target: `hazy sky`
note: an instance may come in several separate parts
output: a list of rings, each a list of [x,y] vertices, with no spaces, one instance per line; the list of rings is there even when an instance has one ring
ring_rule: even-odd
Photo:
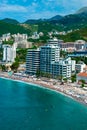
[[[28,19],[32,19],[45,18],[50,18],[58,14],[60,15],[64,15],[76,12],[79,9],[85,6],[87,6],[87,0],[0,0],[0,19],[7,18],[11,18],[16,19],[22,22]]]

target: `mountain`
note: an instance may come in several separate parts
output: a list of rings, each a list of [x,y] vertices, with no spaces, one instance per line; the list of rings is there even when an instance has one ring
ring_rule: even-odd
[[[26,24],[35,24],[43,22],[49,22],[54,21],[58,21],[63,18],[62,16],[58,15],[57,15],[53,17],[48,19],[35,19],[37,20],[33,19],[30,19],[24,22]]]
[[[38,26],[38,30],[41,31],[39,30],[43,31],[44,30],[45,32],[48,31],[55,29],[55,25],[56,26],[57,30],[66,30],[64,31],[69,30],[73,29],[72,30],[86,27],[87,25],[87,7],[86,7],[79,9],[75,14],[71,14],[64,16],[57,15],[49,19],[37,19],[39,20],[32,19],[25,21],[25,24],[29,24],[32,25],[30,24],[34,25],[34,24]],[[40,30],[39,28],[40,26]]]
[[[19,22],[17,20],[9,18],[4,18],[6,19],[2,19],[1,21],[6,23],[15,24],[19,24]]]
[[[58,39],[60,39],[64,40],[64,42],[75,42],[77,40],[81,39],[87,41],[87,27],[77,30],[73,31],[74,32],[69,33],[66,35],[60,35],[59,34]]]
[[[47,20],[48,21],[58,21],[64,17],[60,15],[57,15]]]
[[[74,14],[67,15],[63,17],[63,18],[58,21],[59,24],[61,24],[67,28],[71,29],[82,28],[86,27],[87,25],[87,7],[84,7],[80,9]]]
[[[19,33],[23,33],[21,34],[25,33],[30,34],[31,32],[31,30],[30,29],[18,24],[12,24],[1,21],[0,22],[0,36],[3,34],[11,32],[9,33],[13,34],[17,33],[15,34]]]
[[[26,21],[25,20],[24,24],[35,24],[46,21],[45,19],[30,19]]]
[[[75,13],[78,14],[83,14],[87,15],[87,7],[84,7],[80,9]]]
[[[87,17],[86,17],[82,15],[74,14],[70,14],[72,15],[68,15],[62,18],[59,22],[61,24],[68,26],[73,25],[71,26],[76,25],[78,24],[78,26],[85,23],[87,24]]]
[[[23,23],[21,24],[16,20],[14,19],[6,18],[2,20],[0,20],[0,35],[4,33],[9,33],[7,32],[14,33],[18,33],[16,32],[23,33],[28,33],[28,34],[32,33],[36,31],[38,32],[42,32],[46,34],[51,31],[55,31],[55,30],[59,31],[63,31],[72,30],[70,29],[74,30],[83,28],[87,27],[87,7],[85,7],[80,9],[74,14],[70,14],[65,16],[57,15],[51,18],[47,19],[29,19]]]

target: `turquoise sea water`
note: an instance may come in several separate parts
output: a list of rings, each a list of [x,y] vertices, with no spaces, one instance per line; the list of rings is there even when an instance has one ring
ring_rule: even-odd
[[[77,102],[72,99],[65,96],[57,93],[53,91],[35,86],[33,85],[29,85],[24,83],[18,82],[13,81],[4,79],[0,79],[0,130],[87,130],[87,107]]]

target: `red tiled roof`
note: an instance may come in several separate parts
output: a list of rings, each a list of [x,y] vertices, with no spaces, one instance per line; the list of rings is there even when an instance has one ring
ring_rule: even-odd
[[[83,73],[79,73],[78,76],[87,77],[87,73],[85,72],[81,72]]]

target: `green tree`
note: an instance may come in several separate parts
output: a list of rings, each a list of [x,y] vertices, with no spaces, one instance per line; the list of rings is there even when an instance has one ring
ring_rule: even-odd
[[[85,80],[79,80],[84,84],[85,84]]]
[[[60,57],[64,57],[65,58],[66,57],[68,53],[64,51],[61,50],[60,53]]]
[[[81,85],[82,89],[84,87],[84,83],[82,83]]]
[[[6,66],[5,65],[1,65],[2,71],[6,71]]]
[[[76,82],[76,74],[74,75],[72,75],[71,78],[72,83]]]
[[[32,45],[32,49],[36,49],[38,48],[34,45],[33,47]]]
[[[13,45],[14,41],[15,40],[11,39],[7,41],[3,41],[3,44],[6,44]]]
[[[40,70],[38,69],[37,68],[36,75],[37,78],[40,77]]]
[[[85,80],[80,80],[81,84],[82,82],[81,86],[83,89],[85,82]]]
[[[63,79],[66,83],[68,79],[66,78]]]
[[[11,69],[16,72],[17,72],[17,70],[19,66],[19,62],[15,62],[11,65]]]
[[[2,60],[3,54],[3,50],[4,49],[0,48],[0,60]]]
[[[26,49],[17,49],[17,55],[15,60],[18,62],[25,62],[26,60],[27,50],[29,49],[24,48]]]

